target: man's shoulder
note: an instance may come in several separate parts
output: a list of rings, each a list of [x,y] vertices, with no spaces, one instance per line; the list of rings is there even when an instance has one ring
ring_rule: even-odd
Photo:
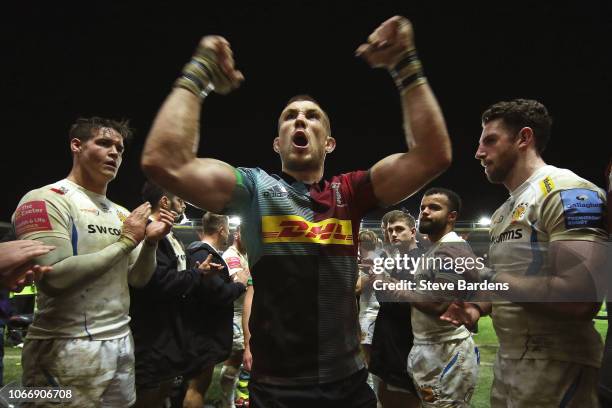
[[[224,252],[223,251],[222,258],[225,259],[232,257],[238,257],[239,255],[238,253],[233,246],[229,246]]]
[[[53,204],[59,207],[66,207],[71,200],[69,198],[73,192],[73,188],[63,180],[37,188],[29,191],[22,197],[17,206],[19,208],[29,203],[40,203],[44,202]]]
[[[356,170],[352,171],[338,174],[331,177],[328,180],[330,184],[335,182],[356,183],[368,181],[370,180],[370,175],[369,170]]]
[[[197,241],[190,244],[187,248],[187,252],[191,255],[198,253],[202,253],[207,255],[211,254],[215,257],[222,257],[213,247],[206,243],[201,241]]]
[[[543,200],[555,193],[559,193],[567,190],[578,189],[586,189],[595,191],[599,194],[603,195],[603,190],[593,183],[581,177],[569,169],[559,168],[552,166],[546,166],[545,171],[542,171],[540,175],[532,181],[532,186],[538,196],[539,199]]]
[[[262,177],[272,177],[269,173],[262,169],[258,167],[237,167],[236,169],[241,176],[246,176],[255,179]]]

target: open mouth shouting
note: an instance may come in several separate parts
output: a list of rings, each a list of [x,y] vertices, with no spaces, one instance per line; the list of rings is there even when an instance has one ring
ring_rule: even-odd
[[[294,147],[300,150],[304,150],[308,147],[309,143],[308,139],[305,132],[302,130],[296,130],[293,135],[292,138],[292,143]]]

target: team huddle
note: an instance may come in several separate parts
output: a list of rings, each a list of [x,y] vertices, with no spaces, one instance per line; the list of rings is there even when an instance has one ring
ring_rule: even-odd
[[[466,271],[464,260],[479,258],[454,228],[464,203],[452,188],[431,187],[422,194],[418,219],[400,210],[389,211],[381,221],[382,236],[359,227],[367,212],[397,204],[421,190],[452,164],[451,142],[442,113],[424,74],[416,49],[411,22],[401,16],[383,22],[356,51],[372,68],[387,68],[400,93],[407,150],[387,156],[369,168],[324,178],[325,157],[336,148],[328,115],[316,100],[304,94],[291,98],[281,111],[273,147],[282,162],[279,174],[197,157],[203,101],[212,91],[223,95],[237,88],[245,77],[236,69],[230,44],[220,36],[204,37],[157,114],[144,148],[140,165],[149,180],[142,191],[144,204],[131,212],[106,198],[108,184],[116,177],[130,132],[126,123],[101,118],[79,119],[68,134],[74,167],[65,179],[28,192],[18,204],[12,221],[18,239],[41,242],[45,249],[35,255],[39,307],[29,328],[22,355],[24,387],[70,387],[74,396],[65,407],[202,407],[216,365],[223,362],[221,381],[224,406],[291,408],[312,407],[468,407],[479,376],[479,353],[471,334],[480,317],[490,314],[499,342],[490,399],[491,407],[598,407],[612,398],[609,380],[599,374],[605,347],[591,320],[598,313],[608,280],[604,264],[609,256],[605,191],[569,170],[547,165],[541,157],[550,137],[551,117],[541,102],[524,99],[495,103],[484,112],[476,156],[491,183],[504,184],[510,195],[492,216],[487,263]],[[206,210],[199,239],[185,249],[170,230],[185,211],[185,201]],[[394,257],[462,259],[451,267],[386,267],[375,269]],[[231,238],[227,215],[240,216],[240,230]],[[172,397],[178,377],[184,378],[181,395]],[[398,282],[415,282],[414,290],[399,289]],[[52,401],[35,401],[30,406],[57,406]],[[248,394],[240,385],[248,379]]]

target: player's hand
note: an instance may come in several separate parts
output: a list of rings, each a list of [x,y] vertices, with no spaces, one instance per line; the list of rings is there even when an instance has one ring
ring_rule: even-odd
[[[132,240],[136,244],[140,243],[144,239],[146,226],[149,217],[151,213],[151,203],[145,202],[131,212],[129,216],[124,220],[122,228],[122,235]]]
[[[445,312],[439,316],[440,320],[446,321],[458,327],[464,325],[471,330],[474,328],[480,317],[480,310],[472,304],[470,303],[459,301],[451,303]]]
[[[248,280],[250,276],[248,269],[241,269],[233,275],[232,276],[232,280],[235,282],[239,282],[243,284],[246,288]]]
[[[252,368],[252,354],[249,346],[246,346],[243,355],[243,365],[245,370],[250,372]]]
[[[19,278],[6,284],[5,288],[8,288],[12,291],[18,293],[22,291],[24,287],[32,284],[39,281],[45,273],[51,272],[53,268],[50,266],[43,266],[37,265],[29,266],[30,265],[18,268],[18,270],[22,271]]]
[[[159,241],[165,237],[171,230],[173,225],[174,219],[176,218],[177,214],[174,212],[163,209],[160,209],[158,218],[150,223],[146,226],[145,235],[147,242],[155,243]]]
[[[211,35],[203,37],[200,41],[198,48],[194,57],[196,57],[203,52],[213,58],[221,72],[216,72],[213,66],[211,79],[215,92],[222,94],[226,94],[239,87],[244,78],[243,74],[235,68],[235,62],[233,56],[233,52],[228,41],[224,37]],[[207,54],[206,50],[212,52]]]
[[[212,254],[209,254],[206,259],[202,262],[196,262],[196,267],[200,273],[204,276],[210,275],[212,273],[223,269],[223,265],[222,264],[214,263],[212,261]]]
[[[415,48],[414,41],[414,34],[411,22],[403,16],[394,16],[381,24],[368,38],[367,43],[361,44],[356,51],[356,55],[365,59],[370,66],[374,68],[379,67],[390,69],[394,68],[399,61],[403,53]]]
[[[30,240],[17,240],[0,243],[0,275],[4,276],[9,274],[16,269],[31,261],[35,258],[46,254],[55,249],[55,246],[47,245],[40,241]]]

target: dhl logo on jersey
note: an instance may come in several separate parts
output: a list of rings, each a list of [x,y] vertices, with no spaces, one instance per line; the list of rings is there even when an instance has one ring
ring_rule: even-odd
[[[309,243],[316,243],[324,245],[332,244],[349,245],[353,245],[352,226],[351,220],[344,220],[332,218],[317,222],[310,222],[299,216],[291,215],[283,216],[262,216],[262,233],[264,243],[296,242]]]

